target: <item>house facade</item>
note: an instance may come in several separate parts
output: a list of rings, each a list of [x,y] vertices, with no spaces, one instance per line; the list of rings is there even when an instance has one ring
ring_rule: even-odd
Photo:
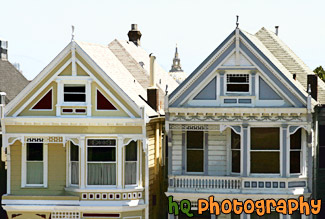
[[[139,34],[133,34],[138,30],[131,30],[130,41],[114,41],[109,46],[80,42],[72,40],[38,76],[12,101],[5,108],[5,115],[2,121],[4,154],[7,167],[7,194],[3,196],[3,206],[10,219],[26,218],[31,219],[41,218],[52,219],[62,218],[69,219],[119,218],[138,219],[154,218],[161,199],[161,192],[150,188],[159,180],[163,167],[163,128],[164,124],[163,99],[159,101],[159,95],[166,92],[165,85],[171,92],[177,83],[164,72],[167,77],[162,74],[154,56],[149,56],[136,42],[140,42]],[[121,48],[110,49],[114,42],[120,42]],[[128,66],[123,63],[124,58],[134,61]],[[150,196],[156,198],[156,203],[150,202]],[[145,66],[134,59],[140,58]],[[132,41],[132,36],[139,37]]]
[[[184,199],[191,201],[194,218],[259,218],[257,213],[236,215],[233,211],[229,214],[212,215],[208,214],[200,215],[196,211],[199,198],[207,199],[213,194],[214,200],[221,203],[224,199],[244,201],[248,199],[255,201],[262,199],[298,199],[301,195],[306,201],[311,198],[313,187],[313,148],[317,139],[315,134],[317,130],[314,119],[314,108],[318,104],[317,97],[311,95],[318,89],[319,96],[324,93],[324,82],[320,81],[317,89],[317,77],[279,38],[276,34],[263,28],[253,35],[242,30],[237,27],[194,71],[182,84],[169,95],[166,101],[166,130],[168,134],[168,190],[165,196],[173,196],[174,201],[179,202]],[[296,214],[286,215],[279,214],[273,209],[269,215],[262,218],[309,218],[310,216]],[[188,218],[181,214],[177,216],[170,214],[168,218]]]

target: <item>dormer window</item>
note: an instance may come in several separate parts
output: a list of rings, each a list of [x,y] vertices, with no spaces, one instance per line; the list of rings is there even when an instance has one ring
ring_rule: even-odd
[[[226,88],[227,92],[234,92],[239,93],[237,92],[244,93],[249,92],[249,74],[227,74],[227,79]]]
[[[86,88],[84,84],[65,84],[64,87],[64,102],[86,102]]]

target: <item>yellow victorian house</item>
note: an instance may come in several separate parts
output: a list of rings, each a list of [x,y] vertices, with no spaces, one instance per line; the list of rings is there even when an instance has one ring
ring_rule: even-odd
[[[155,57],[147,54],[140,46],[141,34],[136,25],[132,25],[128,41],[115,40],[108,45],[102,45],[79,42],[72,40],[36,78],[15,98],[5,108],[5,116],[2,121],[3,143],[3,153],[6,157],[7,173],[7,194],[3,196],[3,207],[7,212],[9,219],[38,219],[121,218],[134,219],[157,218],[161,204],[162,191],[159,190],[164,167],[164,127],[163,96],[174,89],[178,85],[155,61]]]

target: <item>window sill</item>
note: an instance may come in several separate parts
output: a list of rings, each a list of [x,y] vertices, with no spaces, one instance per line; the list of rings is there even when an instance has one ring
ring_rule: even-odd
[[[20,188],[23,189],[46,189],[49,187],[41,186],[30,186],[26,185],[26,186]]]
[[[132,192],[136,191],[140,192],[144,190],[144,187],[135,187],[129,186],[123,189],[118,188],[104,187],[93,187],[95,188],[90,187],[81,189],[82,188],[76,187],[65,187],[65,191],[74,192]]]
[[[74,106],[87,106],[88,105],[87,102],[64,102],[59,106],[67,107],[65,106],[71,106],[69,107]]]

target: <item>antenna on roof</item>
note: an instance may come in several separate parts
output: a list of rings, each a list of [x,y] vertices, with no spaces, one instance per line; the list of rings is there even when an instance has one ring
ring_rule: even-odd
[[[72,27],[72,35],[71,33],[72,37],[71,41],[74,41],[74,25],[70,26]]]
[[[239,24],[239,15],[236,15],[236,28],[238,28]]]
[[[275,26],[275,33],[278,37],[279,26]]]

